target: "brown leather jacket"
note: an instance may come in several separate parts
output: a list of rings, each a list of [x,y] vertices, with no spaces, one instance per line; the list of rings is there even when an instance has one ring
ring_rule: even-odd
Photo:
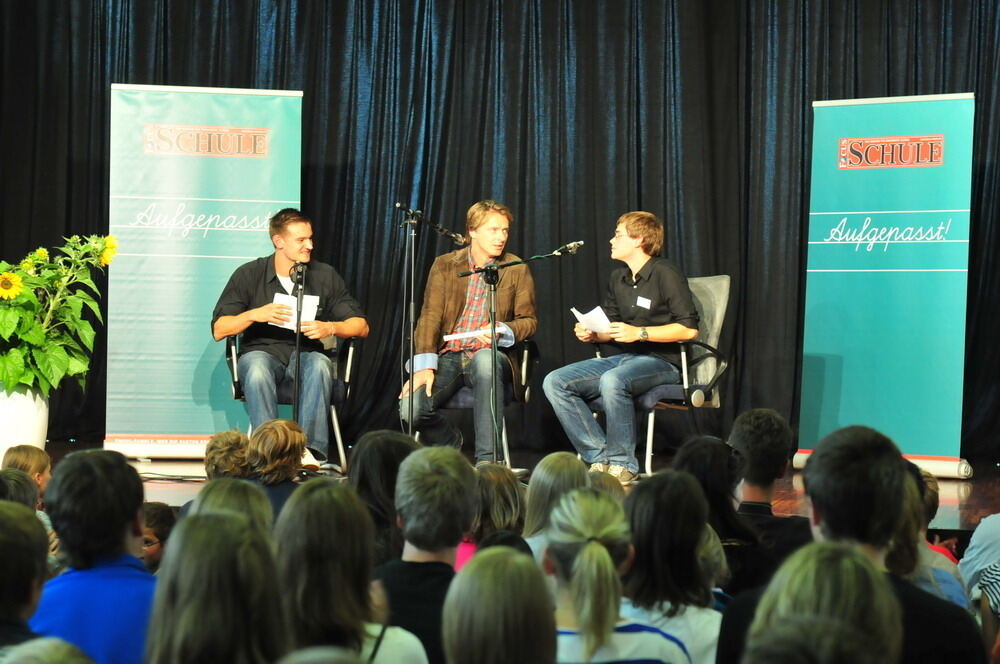
[[[440,256],[433,263],[427,281],[422,309],[416,327],[414,341],[415,353],[436,353],[444,346],[443,336],[452,332],[465,307],[468,278],[458,278],[457,274],[468,269],[469,248],[463,248]],[[496,302],[497,322],[506,323],[511,329],[517,342],[532,336],[537,328],[534,283],[528,265],[518,265],[500,271]],[[520,344],[516,343],[513,347],[501,349],[511,365],[515,398],[521,402],[524,397],[524,388],[520,379]],[[517,256],[506,252],[497,262],[520,260]]]

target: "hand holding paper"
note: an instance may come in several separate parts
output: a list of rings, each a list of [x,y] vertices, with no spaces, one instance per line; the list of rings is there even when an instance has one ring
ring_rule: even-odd
[[[611,323],[602,308],[599,306],[584,314],[574,308],[570,308],[579,323],[585,328],[593,332],[601,334],[609,333],[611,329]]]
[[[273,303],[288,306],[291,312],[290,319],[282,323],[269,322],[269,324],[295,331],[295,325],[296,297],[283,293],[275,293]],[[314,321],[318,310],[319,301],[319,297],[315,295],[303,295],[303,303],[301,321]]]

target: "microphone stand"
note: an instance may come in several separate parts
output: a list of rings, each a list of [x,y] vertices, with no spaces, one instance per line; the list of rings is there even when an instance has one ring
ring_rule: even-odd
[[[301,424],[299,418],[300,404],[301,356],[301,318],[304,293],[306,264],[296,263],[290,271],[290,275],[295,285],[293,289],[296,296],[295,339],[295,367],[293,383],[293,420]]]
[[[496,414],[495,409],[499,392],[497,365],[499,358],[499,350],[496,329],[496,292],[501,270],[518,265],[525,264],[539,260],[562,256],[566,253],[576,254],[577,249],[584,243],[580,242],[565,246],[546,254],[541,254],[522,259],[499,264],[495,263],[458,273],[458,277],[462,278],[471,276],[475,274],[482,274],[484,282],[489,286],[487,302],[491,336],[491,412],[494,416],[492,429],[493,457],[493,462],[498,463],[502,456],[501,451],[501,434],[496,424]],[[509,464],[510,459],[503,459]]]

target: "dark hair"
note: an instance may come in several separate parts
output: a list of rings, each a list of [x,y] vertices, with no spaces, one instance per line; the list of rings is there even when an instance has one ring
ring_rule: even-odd
[[[739,540],[758,543],[759,538],[754,529],[739,518],[733,503],[736,488],[742,478],[743,458],[739,452],[715,436],[695,436],[687,440],[675,455],[672,466],[674,470],[687,472],[694,476],[703,489],[709,508],[708,521],[722,540]]]
[[[807,461],[803,474],[804,489],[820,519],[820,526],[825,537],[836,540],[845,539],[880,548],[886,548],[896,528],[897,522],[902,512],[905,471],[901,454],[891,439],[876,430],[862,426],[848,426],[832,432],[819,442]]]
[[[18,503],[35,510],[38,503],[38,486],[28,473],[16,468],[7,468],[0,471],[0,499]]]
[[[177,521],[177,517],[173,508],[166,504],[161,502],[146,502],[143,506],[144,523],[146,527],[152,530],[156,537],[161,543],[165,543],[168,539]]]
[[[70,453],[56,466],[46,492],[46,506],[54,528],[60,540],[61,551],[69,566],[77,568],[90,568],[98,558],[118,555],[124,552],[124,537],[126,529],[137,517],[143,502],[143,486],[138,474],[119,452],[100,450],[84,450]]]
[[[363,434],[354,447],[351,455],[349,481],[367,507],[376,528],[376,543],[375,558],[376,564],[400,557],[403,546],[402,534],[397,524],[394,497],[397,477],[402,461],[417,448],[417,443],[411,436],[393,430],[374,430]]]
[[[34,585],[45,580],[47,571],[48,538],[42,525],[33,509],[18,503],[0,500],[0,619],[5,621],[20,620],[22,612],[31,602]]]
[[[482,538],[478,543],[477,553],[491,547],[500,546],[505,546],[532,556],[534,555],[530,546],[518,532],[507,530],[495,530]]]
[[[350,485],[327,478],[313,478],[294,492],[280,514],[275,527],[278,558],[278,578],[291,622],[295,645],[299,648],[317,645],[338,645],[360,652],[365,634],[365,622],[372,619],[369,585],[372,577],[373,525],[367,510]]]
[[[287,224],[300,222],[313,224],[311,218],[304,214],[300,210],[293,208],[284,208],[275,213],[269,220],[269,237],[284,234]]]
[[[667,614],[672,617],[682,611],[685,605],[710,606],[712,598],[709,585],[698,559],[698,548],[707,524],[708,504],[697,480],[688,473],[665,469],[639,483],[627,497],[624,505],[630,528],[635,552],[634,562],[624,576],[624,594],[640,607],[650,609],[664,601],[672,605]]]
[[[745,480],[750,484],[761,487],[770,487],[776,479],[780,479],[793,452],[793,433],[786,420],[776,411],[769,409],[752,409],[739,415],[734,422],[728,440],[729,444],[743,455],[745,462]]]

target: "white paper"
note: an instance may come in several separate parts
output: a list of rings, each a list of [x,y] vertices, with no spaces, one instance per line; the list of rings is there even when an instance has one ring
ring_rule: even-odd
[[[290,320],[281,324],[271,322],[268,324],[294,331],[295,331],[296,309],[297,297],[283,293],[275,293],[273,302],[288,306],[292,311]],[[315,321],[319,304],[319,297],[315,295],[304,295],[301,322]]]
[[[447,342],[448,341],[477,337],[490,334],[492,328],[484,328],[484,329],[452,334],[444,335],[443,340]],[[498,338],[500,331],[498,325]]]
[[[609,333],[611,329],[611,323],[606,314],[600,306],[582,315],[576,308],[571,308],[572,312],[582,326],[596,333]]]

